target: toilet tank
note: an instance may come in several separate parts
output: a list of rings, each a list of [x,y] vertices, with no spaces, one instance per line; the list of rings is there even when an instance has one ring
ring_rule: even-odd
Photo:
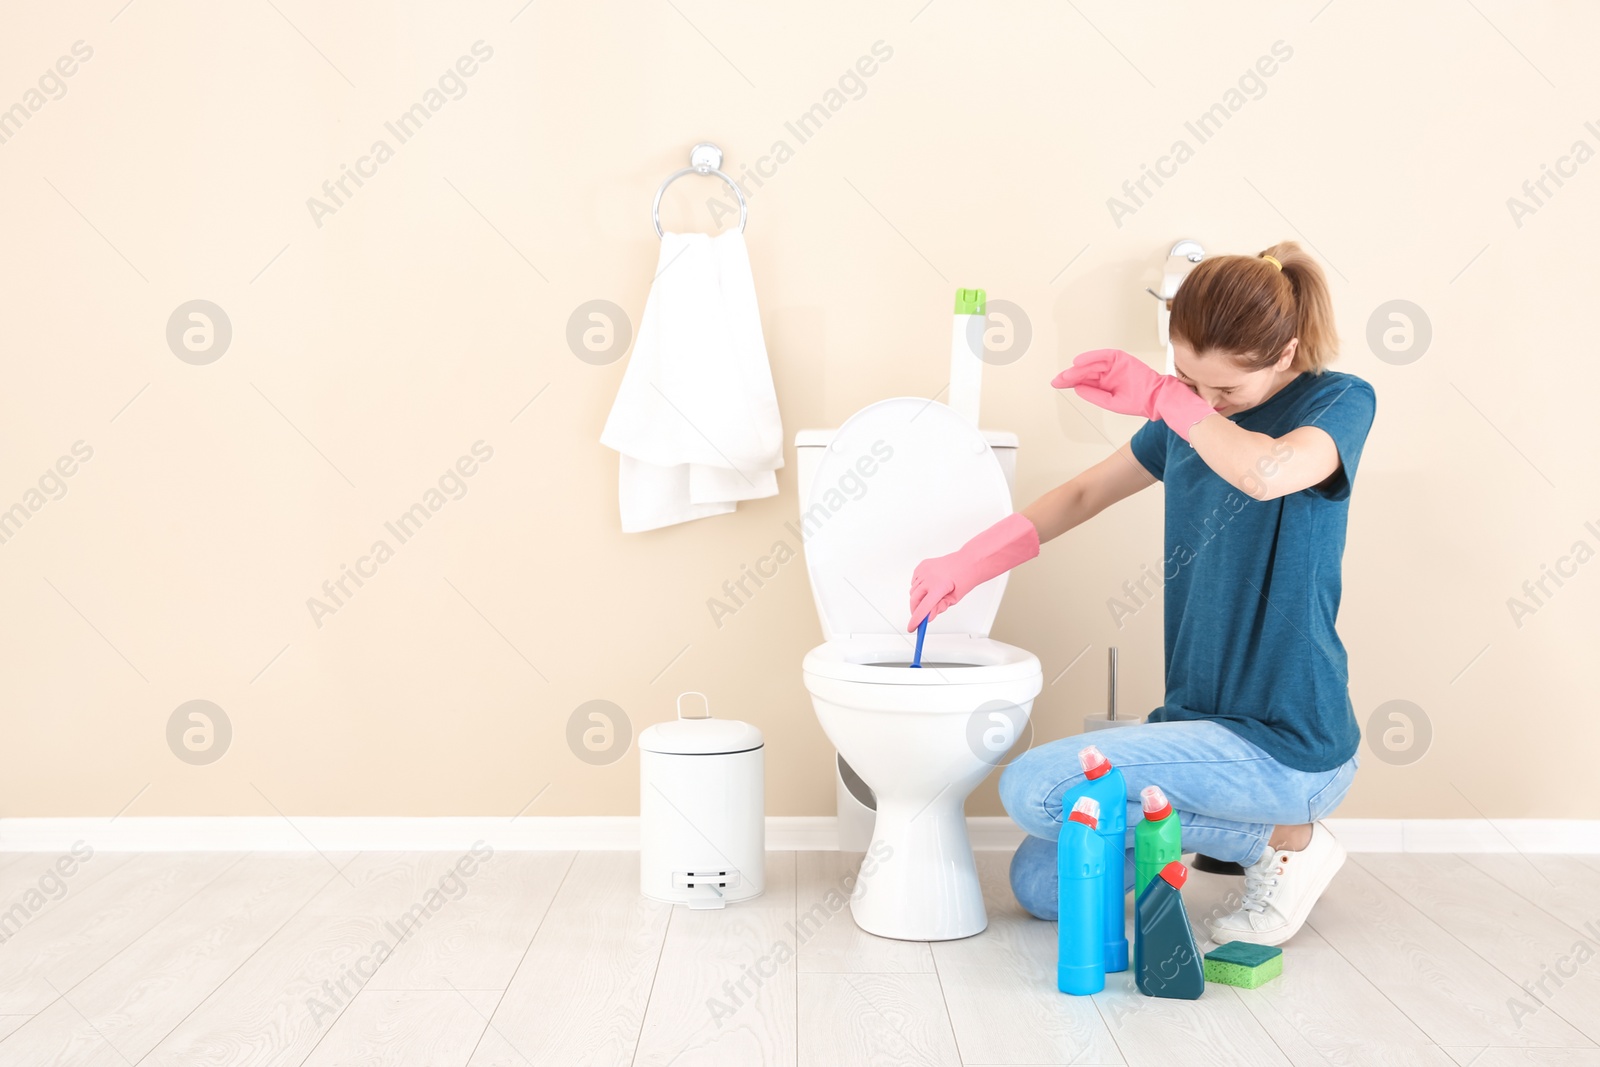
[[[798,495],[797,510],[803,513],[817,467],[824,450],[833,438],[837,429],[809,429],[797,431],[795,440],[797,453]],[[983,435],[1000,463],[1009,489],[1014,493],[1014,484],[1018,439],[1016,433],[984,430]]]

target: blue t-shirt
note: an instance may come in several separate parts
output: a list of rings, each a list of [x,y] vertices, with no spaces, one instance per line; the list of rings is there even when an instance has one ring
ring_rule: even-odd
[[[1343,466],[1326,482],[1270,501],[1257,500],[1230,485],[1212,470],[1194,449],[1161,421],[1148,421],[1130,440],[1133,454],[1165,487],[1164,629],[1166,684],[1165,703],[1150,714],[1149,721],[1211,719],[1220,722],[1291,768],[1314,773],[1339,767],[1356,752],[1361,737],[1349,696],[1346,653],[1336,629],[1349,497],[1365,440],[1376,413],[1372,385],[1354,375],[1326,370],[1319,375],[1305,371],[1259,406],[1226,417],[1240,426],[1278,439],[1304,424],[1324,429],[1335,442]]]

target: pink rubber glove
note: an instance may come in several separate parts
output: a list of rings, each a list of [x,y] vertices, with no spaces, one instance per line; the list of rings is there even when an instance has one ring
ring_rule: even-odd
[[[1012,514],[971,539],[953,554],[923,560],[915,569],[910,593],[911,621],[907,631],[915,631],[925,616],[932,619],[955,604],[977,586],[1037,556],[1040,549],[1038,533],[1032,522],[1020,512]]]
[[[1079,397],[1108,410],[1162,421],[1188,443],[1192,425],[1217,411],[1194,391],[1174,376],[1160,374],[1132,354],[1116,349],[1102,349],[1082,353],[1075,358],[1072,366],[1058,375],[1051,383],[1056,389],[1073,388]]]

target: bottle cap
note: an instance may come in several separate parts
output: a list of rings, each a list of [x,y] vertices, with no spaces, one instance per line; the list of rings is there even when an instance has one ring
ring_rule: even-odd
[[[1079,751],[1078,756],[1082,767],[1088,779],[1093,780],[1102,777],[1112,769],[1112,765],[1108,758],[1103,755],[1097,746],[1089,745]]]
[[[1172,808],[1164,793],[1159,786],[1151,785],[1142,789],[1140,793],[1142,801],[1144,817],[1147,821],[1159,821],[1166,818],[1172,814]]]
[[[1075,803],[1069,816],[1069,820],[1082,823],[1093,829],[1097,829],[1100,812],[1100,805],[1095,798],[1086,796],[1078,799]]]
[[[1188,870],[1180,861],[1171,861],[1159,873],[1159,877],[1171,885],[1176,889],[1181,890],[1188,876]]]

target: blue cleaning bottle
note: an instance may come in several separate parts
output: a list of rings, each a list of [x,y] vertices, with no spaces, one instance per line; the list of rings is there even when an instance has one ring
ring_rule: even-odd
[[[1136,907],[1135,972],[1137,987],[1147,996],[1174,999],[1198,999],[1205,990],[1204,963],[1196,945],[1180,892],[1188,873],[1182,862],[1173,861],[1165,865],[1138,896]]]
[[[1081,797],[1076,801],[1058,839],[1058,991],[1074,995],[1089,995],[1105,989],[1102,881],[1107,877],[1107,849],[1096,828],[1101,807],[1093,797]],[[1119,885],[1121,850],[1117,851]]]
[[[1087,780],[1068,795],[1073,798],[1087,796],[1098,801],[1100,813],[1097,831],[1105,843],[1107,872],[1101,887],[1104,915],[1104,969],[1109,974],[1127,970],[1129,955],[1125,915],[1126,895],[1123,880],[1123,863],[1126,846],[1126,807],[1128,800],[1123,775],[1095,745],[1089,745],[1079,751],[1079,760]]]

